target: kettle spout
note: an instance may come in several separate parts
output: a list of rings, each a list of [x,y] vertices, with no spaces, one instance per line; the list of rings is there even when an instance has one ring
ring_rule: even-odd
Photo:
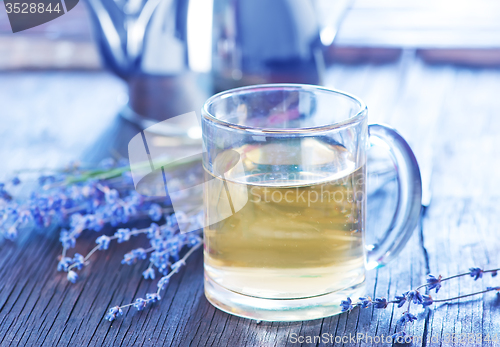
[[[115,73],[125,79],[135,71],[140,63],[141,54],[143,46],[145,30],[156,8],[162,0],[123,0],[119,1],[111,0],[84,0],[90,10],[91,17],[93,24],[95,37],[105,65]]]
[[[105,65],[120,77],[125,78],[130,70],[130,64],[126,52],[126,39],[125,16],[123,12],[114,1],[102,0],[84,0],[90,10],[90,13],[93,24],[94,34]]]

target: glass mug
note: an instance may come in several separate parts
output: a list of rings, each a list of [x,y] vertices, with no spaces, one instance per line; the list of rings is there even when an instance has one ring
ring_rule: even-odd
[[[347,297],[365,296],[365,271],[385,264],[397,255],[409,238],[419,219],[421,203],[421,182],[419,169],[415,157],[407,143],[396,131],[381,125],[367,125],[367,108],[361,100],[346,93],[317,86],[292,84],[268,84],[232,89],[213,96],[204,105],[201,119],[205,149],[203,164],[206,176],[204,191],[205,228],[204,239],[205,295],[213,305],[228,313],[257,320],[274,321],[291,321],[315,319],[341,313],[340,302]],[[398,173],[399,197],[395,215],[382,241],[373,245],[365,245],[366,197],[366,151],[370,144],[386,146],[390,152]]]

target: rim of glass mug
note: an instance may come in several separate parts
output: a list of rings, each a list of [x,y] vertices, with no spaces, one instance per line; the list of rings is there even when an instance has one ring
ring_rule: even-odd
[[[361,99],[349,93],[335,89],[316,85],[287,83],[274,83],[272,84],[261,84],[242,87],[231,89],[215,94],[206,101],[202,108],[202,116],[209,120],[224,126],[246,131],[253,132],[257,134],[268,133],[287,133],[285,134],[302,133],[319,132],[345,128],[364,120],[367,116],[367,107]],[[288,90],[286,89],[301,91],[321,91],[337,95],[353,101],[360,109],[352,116],[341,121],[329,124],[308,127],[292,128],[278,128],[256,127],[235,123],[220,119],[209,111],[210,106],[212,106],[214,102],[225,99],[237,94],[243,94],[251,92],[267,90]]]

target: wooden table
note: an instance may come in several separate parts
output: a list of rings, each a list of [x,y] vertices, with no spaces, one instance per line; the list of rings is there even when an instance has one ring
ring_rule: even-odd
[[[370,121],[387,123],[399,129],[416,151],[432,199],[419,227],[397,260],[383,268],[368,273],[369,296],[392,297],[424,282],[427,273],[449,275],[465,271],[471,266],[496,267],[500,264],[500,242],[497,235],[500,222],[500,145],[500,118],[498,114],[498,94],[500,90],[500,70],[459,68],[447,65],[427,66],[409,50],[393,65],[335,65],[328,70],[328,84],[360,96],[368,103]],[[156,287],[156,283],[141,279],[141,265],[129,266],[119,265],[123,255],[130,248],[125,244],[113,246],[109,251],[96,254],[91,265],[81,272],[81,279],[75,284],[68,283],[65,274],[56,272],[57,258],[61,251],[57,231],[24,235],[14,242],[0,240],[0,346],[84,346],[88,345],[123,346],[295,346],[293,336],[314,336],[326,333],[341,337],[359,333],[375,336],[392,335],[401,310],[393,307],[383,310],[364,309],[319,320],[289,323],[259,323],[229,315],[212,307],[204,297],[202,251],[197,251],[182,271],[173,277],[160,302],[141,312],[125,308],[125,315],[111,324],[102,318],[111,305],[128,303]],[[0,151],[3,175],[16,168],[64,165],[70,160],[81,157],[94,160],[109,155],[111,149],[123,150],[138,129],[116,116],[125,92],[124,84],[105,73],[88,73],[34,72],[0,75],[1,135],[3,145]],[[408,333],[431,341],[414,344],[418,346],[442,346],[449,334],[500,334],[500,296],[491,293],[418,311],[419,320],[408,327]],[[469,278],[461,278],[445,284],[437,297],[442,298],[464,294],[499,282],[489,277],[476,282]],[[380,201],[370,211],[369,230],[381,229],[379,218],[392,212]],[[96,235],[90,232],[81,236],[76,251],[84,254],[92,248]],[[466,346],[499,346],[493,342],[476,342]],[[372,345],[366,342],[348,343],[334,345],[351,346]]]

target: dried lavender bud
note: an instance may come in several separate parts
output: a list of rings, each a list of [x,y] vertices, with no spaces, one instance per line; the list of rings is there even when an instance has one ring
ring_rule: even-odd
[[[162,277],[159,281],[157,285],[158,288],[162,290],[165,289],[165,288],[169,282],[169,277],[167,276],[163,276],[165,277]]]
[[[406,293],[407,299],[407,300],[411,301],[412,299],[414,304],[422,304],[423,302],[423,298],[419,291],[417,290],[413,290]]]
[[[157,293],[150,293],[146,294],[146,296],[147,300],[152,302],[156,302],[160,300],[161,300],[161,296]]]
[[[404,331],[400,331],[392,335],[392,338],[393,342],[400,343],[407,343],[411,342],[411,337],[407,335]]]
[[[107,250],[109,247],[110,242],[111,238],[105,235],[102,235],[96,239],[96,242],[99,246],[98,250]]]
[[[372,299],[369,297],[361,297],[359,298],[360,302],[357,304],[363,308],[367,308],[372,305]]]
[[[352,302],[349,296],[346,300],[342,301],[340,305],[342,308],[342,312],[351,311],[353,308]]]
[[[149,279],[154,280],[155,278],[155,272],[153,268],[147,268],[142,274],[144,278],[145,279]]]
[[[150,217],[153,221],[159,221],[162,217],[162,209],[160,205],[156,204],[152,204],[148,212]]]
[[[146,300],[141,298],[137,298],[133,306],[139,311],[143,310],[147,305],[147,301]]]
[[[385,309],[388,305],[388,300],[387,302],[386,298],[375,298],[374,301],[373,306],[378,309]]]
[[[432,275],[428,275],[427,280],[427,286],[429,290],[436,289],[435,293],[436,292],[437,294],[439,290],[441,287],[441,283],[442,277],[440,274],[437,279],[436,277]]]
[[[397,322],[398,323],[404,326],[405,324],[410,322],[410,323],[417,319],[417,317],[409,312],[404,312],[402,316]]]
[[[72,260],[73,263],[72,266],[77,268],[79,271],[84,265],[84,258],[81,254],[77,253],[76,252]]]
[[[482,278],[483,274],[483,270],[480,268],[475,268],[473,267],[469,269],[470,271],[470,276],[475,278],[473,279],[476,280],[480,278]]]
[[[398,304],[398,308],[401,308],[406,302],[406,293],[402,295],[397,295],[395,296],[395,300],[393,302]]]
[[[67,275],[67,277],[68,281],[69,281],[73,283],[74,283],[78,280],[78,276],[76,272],[72,270],[70,270]]]
[[[423,298],[422,306],[425,307],[429,306],[433,304],[433,298],[429,295],[424,295]]]
[[[130,229],[126,228],[121,228],[116,231],[114,235],[117,239],[117,242],[120,243],[124,242],[129,240],[131,236],[131,232]]]
[[[69,266],[72,265],[73,261],[72,258],[66,257],[62,257],[58,264],[57,269],[57,271],[68,271]]]
[[[115,320],[117,316],[123,315],[123,311],[122,310],[119,306],[115,306],[115,307],[110,308],[108,312],[105,317],[105,319],[106,319],[111,322],[111,321]]]

